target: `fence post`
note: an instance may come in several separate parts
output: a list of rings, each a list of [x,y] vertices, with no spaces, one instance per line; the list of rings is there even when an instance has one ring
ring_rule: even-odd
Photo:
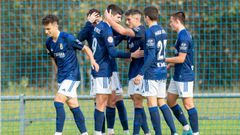
[[[20,103],[19,101],[20,106],[19,110],[20,114],[20,135],[24,135],[25,125],[25,103],[24,94],[22,94],[18,97],[20,98]]]

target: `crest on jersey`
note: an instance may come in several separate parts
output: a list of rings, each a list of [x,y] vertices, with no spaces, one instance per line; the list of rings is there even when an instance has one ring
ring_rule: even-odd
[[[113,43],[113,37],[111,36],[110,35],[107,39],[109,43]]]
[[[63,44],[61,42],[60,44],[60,48],[62,51],[63,47]]]
[[[181,43],[180,48],[180,50],[187,50],[187,44],[185,43]]]

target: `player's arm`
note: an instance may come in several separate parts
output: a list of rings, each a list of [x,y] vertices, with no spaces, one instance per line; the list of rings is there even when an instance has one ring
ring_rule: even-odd
[[[140,83],[143,78],[143,76],[145,72],[151,65],[153,63],[156,56],[155,53],[155,39],[153,37],[152,38],[150,34],[146,33],[146,49],[148,53],[147,57],[145,54],[144,57],[146,57],[146,60],[144,60],[144,64],[141,69],[139,73],[134,79],[134,82],[137,86]]]
[[[99,66],[96,62],[94,58],[93,54],[91,50],[88,46],[84,45],[82,49],[82,51],[84,51],[86,53],[90,60],[92,68],[96,71],[98,72],[99,68]]]
[[[89,15],[88,14],[87,21],[85,24],[85,25],[78,34],[78,38],[81,42],[90,38],[91,38],[92,34],[92,33],[94,29],[93,23],[97,20],[97,16],[98,17],[96,12],[93,13]]]
[[[51,58],[52,63],[54,68],[54,73],[56,76],[58,69],[57,64],[56,63],[54,59],[55,58]]]
[[[92,34],[91,34],[94,28],[94,27],[91,22],[87,21],[84,27],[82,28],[78,34],[77,38],[81,41],[81,42],[90,38]]]
[[[125,28],[121,25],[117,23],[114,21],[113,20],[111,16],[111,9],[108,13],[107,9],[105,12],[105,17],[108,22],[112,27],[113,29],[119,33],[119,34],[128,36],[133,37],[135,37],[135,34],[133,30],[129,28]]]
[[[109,33],[105,35],[104,38],[105,42],[107,46],[108,51],[110,56],[114,58],[138,58],[143,57],[143,51],[139,49],[132,53],[128,52],[124,52],[116,49],[115,46],[115,44],[111,33]]]
[[[185,60],[187,53],[181,53],[181,52],[177,55],[179,56],[168,58],[166,58],[165,61],[169,63],[183,63]]]
[[[94,68],[94,70],[98,72],[99,68],[99,66],[95,61],[94,56],[93,58],[93,54],[89,47],[85,45],[83,45],[83,43],[77,39],[74,38],[74,36],[69,36],[69,39],[68,39],[73,48],[76,49],[81,50],[85,52],[89,58],[90,59],[92,68]]]
[[[179,50],[179,54],[177,56],[169,58],[166,58],[165,61],[169,63],[184,63],[188,50],[189,46],[189,42],[187,41],[182,40],[178,41],[180,42]]]

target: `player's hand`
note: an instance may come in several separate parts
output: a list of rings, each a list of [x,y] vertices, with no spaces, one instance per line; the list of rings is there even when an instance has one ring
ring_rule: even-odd
[[[144,50],[140,50],[140,48],[138,48],[135,52],[131,53],[131,58],[139,58],[144,57]]]
[[[132,58],[128,58],[130,59],[123,59],[127,62],[131,62],[132,60]]]
[[[92,68],[97,72],[99,71],[99,66],[95,61],[95,59],[92,63],[91,61]]]
[[[143,76],[139,75],[137,75],[134,79],[134,83],[135,85],[139,85],[143,78]]]
[[[98,13],[94,12],[93,13],[88,15],[87,20],[92,23],[93,23],[98,19],[99,15]]]
[[[106,9],[104,13],[104,17],[108,20],[111,20],[111,16],[112,16],[111,12],[113,11],[109,10],[109,13],[107,9]]]
[[[171,63],[170,63],[168,64],[167,65],[167,70],[168,70],[173,66],[175,65]]]

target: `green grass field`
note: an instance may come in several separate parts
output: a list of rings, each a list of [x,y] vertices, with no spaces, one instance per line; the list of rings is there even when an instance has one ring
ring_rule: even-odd
[[[194,99],[198,110],[200,127],[200,131],[201,135],[236,135],[240,133],[240,98],[224,98],[204,99]],[[55,110],[53,105],[53,101],[41,100],[43,101],[25,101],[25,135],[53,135],[55,130]],[[1,101],[2,135],[20,135],[19,105],[19,101]],[[93,115],[94,105],[92,100],[79,100],[82,109],[86,119],[86,123],[89,135],[93,135],[94,127]],[[75,125],[72,114],[69,110],[65,104],[66,118],[63,134],[66,135],[76,135],[80,134]],[[133,108],[131,100],[125,100],[125,104],[128,112],[129,124],[130,132],[132,132],[133,118]],[[116,113],[115,131],[116,135],[122,135],[122,128],[117,114]],[[169,135],[170,131],[167,126],[163,118],[161,117],[161,122],[163,135]],[[179,134],[183,129],[175,118],[175,124]],[[148,115],[148,123],[152,134],[154,133],[151,124],[151,122]],[[145,110],[147,114],[149,113],[146,107]],[[181,103],[180,99],[178,103]],[[187,115],[186,111],[185,113],[186,117]],[[160,115],[162,116],[161,112]]]

